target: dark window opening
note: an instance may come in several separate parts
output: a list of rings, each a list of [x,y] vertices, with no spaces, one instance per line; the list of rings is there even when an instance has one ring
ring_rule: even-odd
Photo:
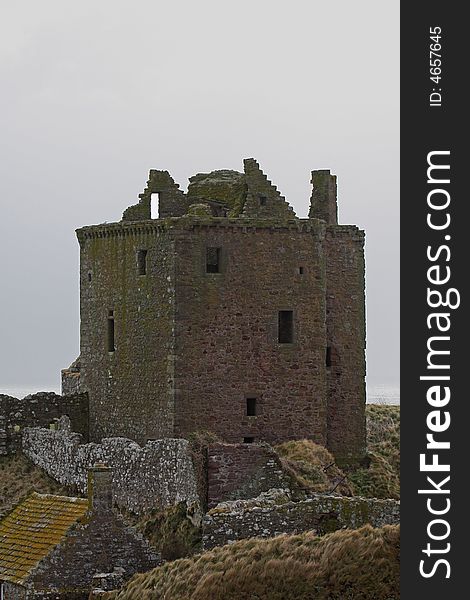
[[[115,331],[114,314],[114,310],[109,310],[107,324],[108,324],[107,335],[107,340],[108,352],[115,352]]]
[[[293,343],[294,331],[293,314],[293,310],[283,310],[279,311],[278,322],[278,342],[282,344],[288,344]]]
[[[243,439],[243,443],[247,444],[251,444],[254,443],[254,437],[244,437]]]
[[[92,280],[92,273],[90,272],[88,272],[88,282],[91,282]]]
[[[246,399],[246,412],[247,416],[256,416],[257,414],[257,399],[252,397]]]
[[[260,194],[259,199],[260,206],[266,206],[267,202],[267,197],[265,196],[261,196]]]
[[[304,273],[304,268],[305,267],[302,266],[298,267],[298,273],[299,275],[303,275]]]
[[[138,250],[137,254],[138,274],[141,275],[145,275],[147,271],[147,250],[141,249],[142,250]]]
[[[220,273],[220,248],[214,247],[206,247],[206,273]]]
[[[328,346],[326,350],[326,367],[330,367],[332,366],[331,347]]]

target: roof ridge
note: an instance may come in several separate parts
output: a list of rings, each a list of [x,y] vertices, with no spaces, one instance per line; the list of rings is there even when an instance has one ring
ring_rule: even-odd
[[[79,502],[88,502],[88,499],[86,498],[75,496],[68,496],[56,494],[52,494],[48,493],[44,494],[33,491],[25,500],[33,496],[43,498],[55,498],[67,501],[74,503]]]

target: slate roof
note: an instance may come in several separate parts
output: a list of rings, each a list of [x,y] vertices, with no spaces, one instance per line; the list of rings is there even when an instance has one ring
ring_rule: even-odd
[[[24,584],[32,570],[36,567],[41,560],[47,556],[54,547],[64,539],[71,526],[84,516],[88,508],[88,501],[85,499],[44,494],[33,493],[17,506],[0,522],[0,580],[7,581],[18,584]]]

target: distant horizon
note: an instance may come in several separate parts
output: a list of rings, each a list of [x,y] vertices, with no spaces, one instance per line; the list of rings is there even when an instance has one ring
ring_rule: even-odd
[[[60,394],[60,380],[57,384],[49,383],[44,383],[33,386],[17,384],[0,385],[0,394],[9,395],[16,398],[23,398],[28,395],[41,392],[52,392]],[[383,399],[385,403],[400,403],[400,387],[398,383],[374,383],[366,384],[366,393],[367,399],[373,398],[377,400]],[[387,398],[392,401],[387,402]]]

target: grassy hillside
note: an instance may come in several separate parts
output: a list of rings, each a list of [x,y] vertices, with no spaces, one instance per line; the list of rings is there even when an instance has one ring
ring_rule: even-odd
[[[367,426],[367,450],[370,463],[368,468],[362,468],[348,476],[356,495],[361,495],[366,497],[389,498],[399,499],[400,495],[400,406],[378,405],[371,404],[366,406]]]
[[[22,499],[34,491],[41,493],[48,493],[66,495],[72,495],[71,491],[58,484],[41,469],[36,466],[25,456],[21,452],[14,455],[0,457],[0,517],[6,513]]]
[[[149,572],[134,576],[123,589],[105,596],[109,600],[227,600],[396,600],[399,596],[399,526],[388,526],[378,529],[367,526],[357,530],[343,530],[319,538],[310,532],[293,536],[280,536],[269,540],[253,539],[240,541],[191,558],[168,563]]]

